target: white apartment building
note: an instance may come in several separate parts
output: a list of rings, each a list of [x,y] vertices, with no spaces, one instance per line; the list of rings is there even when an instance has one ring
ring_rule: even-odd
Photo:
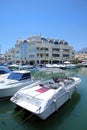
[[[14,62],[15,60],[15,48],[13,48],[9,49],[9,50],[5,52],[4,57],[4,61],[7,62]]]
[[[70,61],[72,61],[74,56],[74,50],[72,46],[68,45],[68,43],[63,40],[59,40],[44,38],[40,36],[37,35],[29,37],[27,40],[17,40],[16,44],[15,45],[15,62],[18,63],[24,63],[35,64],[52,63],[61,63],[67,60]]]
[[[17,41],[15,45],[15,63],[27,63],[29,61],[28,54],[28,43],[29,45],[28,40],[20,40],[22,39],[18,40]]]

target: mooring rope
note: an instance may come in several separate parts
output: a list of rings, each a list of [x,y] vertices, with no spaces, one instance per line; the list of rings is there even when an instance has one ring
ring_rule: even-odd
[[[26,118],[13,128],[13,130],[15,130],[15,128],[16,128],[20,125],[22,124],[29,119],[34,115],[34,113],[30,113],[32,114],[30,115]],[[38,107],[40,108],[35,111],[37,111],[41,109],[41,107]]]
[[[0,98],[0,101],[4,101],[5,100],[10,99],[10,97],[3,97],[5,98]]]
[[[18,126],[22,124],[29,119],[35,114],[33,113],[26,118],[13,128],[13,130],[15,130]]]
[[[0,120],[3,120],[10,119],[17,116],[18,115],[23,111],[23,109],[21,110],[17,113],[10,117],[6,116],[8,117],[1,117]]]

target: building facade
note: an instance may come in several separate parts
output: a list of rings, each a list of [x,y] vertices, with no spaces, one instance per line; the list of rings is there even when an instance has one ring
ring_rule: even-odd
[[[9,49],[9,50],[5,52],[4,57],[4,62],[15,62],[15,48],[13,48]]]
[[[78,63],[85,62],[87,62],[87,53],[81,53],[79,54],[75,54],[74,58],[77,59]]]
[[[19,63],[26,64],[26,63],[31,64],[36,64],[53,63],[62,63],[67,60],[71,62],[73,59],[74,55],[74,51],[73,47],[69,45],[66,41],[62,40],[58,40],[47,38],[42,37],[37,35],[29,37],[27,40],[24,40],[20,39],[16,41],[15,48],[15,63]]]
[[[36,64],[51,63],[60,63],[66,61],[66,60],[71,61],[73,60],[74,55],[74,51],[73,47],[69,46],[68,43],[63,40],[59,41],[60,40],[50,39],[44,38],[40,36],[37,35],[35,36],[30,37],[26,40],[18,40],[15,45],[15,62],[19,62],[32,64]]]

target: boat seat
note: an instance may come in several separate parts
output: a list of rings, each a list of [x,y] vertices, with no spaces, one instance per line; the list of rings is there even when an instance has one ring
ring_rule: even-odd
[[[55,80],[51,80],[50,79],[49,84],[52,89],[57,89],[58,88],[58,84],[53,81]]]

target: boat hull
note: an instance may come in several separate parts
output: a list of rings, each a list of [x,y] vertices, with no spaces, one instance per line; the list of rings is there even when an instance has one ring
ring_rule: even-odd
[[[31,84],[32,83],[37,82],[32,80],[29,81],[28,79],[28,81],[24,83],[25,82],[19,83],[15,83],[17,84],[8,85],[10,86],[6,88],[6,87],[1,88],[0,91],[0,98],[6,97],[10,97],[14,95],[18,90],[26,86]]]
[[[39,114],[36,114],[37,116],[43,120],[44,120],[54,113],[56,110],[57,112],[59,108],[70,99],[73,93],[76,89],[76,87],[75,87],[71,89],[67,92],[61,93],[63,94],[59,96],[61,97],[57,96],[59,97],[55,99],[57,100],[54,99],[51,105],[43,112]]]
[[[82,81],[78,78],[73,77],[72,80],[68,78],[67,78],[63,80],[62,78],[63,81],[59,80],[60,85],[59,87],[55,89],[56,88],[47,88],[47,86],[45,88],[45,85],[47,85],[50,86],[46,83],[51,83],[49,84],[53,85],[52,83],[53,79],[41,82],[43,84],[35,85],[34,86],[34,87],[30,89],[26,88],[23,89],[19,91],[11,98],[11,101],[17,105],[31,112],[40,118],[44,120],[47,118],[56,111],[58,111],[59,108],[71,98],[74,91],[78,89],[77,88],[78,84]],[[63,82],[65,83],[63,84],[62,84]],[[56,82],[56,79],[55,80]]]

